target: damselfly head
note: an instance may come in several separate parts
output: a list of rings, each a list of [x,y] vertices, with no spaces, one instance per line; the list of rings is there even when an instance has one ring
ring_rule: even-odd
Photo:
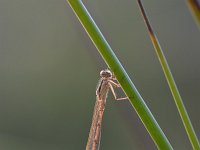
[[[111,78],[112,76],[112,72],[110,70],[106,69],[104,71],[103,69],[100,73],[100,76],[103,78]]]

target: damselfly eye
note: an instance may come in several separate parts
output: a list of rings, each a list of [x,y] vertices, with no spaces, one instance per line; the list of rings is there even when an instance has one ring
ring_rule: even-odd
[[[110,70],[106,69],[104,71],[103,69],[100,73],[100,76],[106,78],[112,77],[112,74]]]

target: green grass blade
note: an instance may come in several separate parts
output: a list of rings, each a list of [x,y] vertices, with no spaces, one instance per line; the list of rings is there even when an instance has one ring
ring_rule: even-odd
[[[187,0],[187,3],[190,9],[192,14],[196,21],[199,26],[200,29],[200,2],[197,1],[199,0]]]
[[[71,7],[74,11],[76,15],[88,34],[91,39],[96,47],[109,67],[114,73],[117,79],[121,85],[124,91],[129,98],[130,101],[132,105],[135,109],[147,130],[151,136],[156,145],[157,145],[158,149],[165,150],[171,150],[173,149],[168,140],[159,126],[149,109],[140,95],[124,69],[120,63],[118,59],[109,45],[102,34],[92,18],[83,4],[82,1],[78,0],[67,0]]]
[[[196,135],[191,122],[184,105],[181,97],[179,93],[178,89],[174,80],[171,72],[166,59],[160,45],[158,40],[151,26],[146,14],[143,6],[141,2],[141,0],[138,0],[138,3],[145,22],[147,26],[149,33],[151,39],[160,62],[166,78],[172,94],[183,123],[188,136],[194,150],[200,150],[200,147],[199,142]]]

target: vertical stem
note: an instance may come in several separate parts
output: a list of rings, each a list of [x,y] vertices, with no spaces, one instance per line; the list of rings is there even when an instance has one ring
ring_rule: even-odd
[[[175,102],[183,123],[188,136],[194,150],[200,150],[200,147],[199,142],[196,135],[191,122],[184,105],[182,99],[180,95],[177,87],[171,72],[166,59],[160,45],[158,40],[151,26],[142,4],[141,0],[137,0],[140,9],[149,32],[150,37],[156,52],[157,56],[158,57],[163,70],[169,86]]]
[[[107,64],[114,73],[121,86],[128,97],[130,101],[130,102],[135,109],[141,120],[154,141],[158,148],[158,149],[165,150],[173,150],[173,149],[165,135],[158,124],[141,96],[132,82],[121,64],[108,43],[107,42],[100,30],[97,26],[89,13],[83,4],[81,0],[67,0],[76,15],[83,26],[96,47],[103,58]]]

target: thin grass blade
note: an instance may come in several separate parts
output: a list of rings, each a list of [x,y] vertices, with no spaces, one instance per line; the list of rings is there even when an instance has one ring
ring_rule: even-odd
[[[151,26],[145,11],[143,6],[141,0],[137,0],[138,4],[140,9],[146,25],[148,29],[150,37],[152,42],[158,58],[162,67],[164,73],[170,89],[173,96],[175,102],[183,123],[188,136],[191,144],[194,150],[200,150],[200,145],[198,139],[194,130],[191,122],[185,107],[179,92],[173,77],[169,67],[166,59],[160,45],[158,40]]]
[[[97,26],[89,13],[85,7],[81,0],[67,0],[76,15],[83,26],[96,47],[103,58],[111,70],[114,74],[130,101],[133,107],[136,111],[153,140],[158,148],[158,149],[163,150],[173,150],[173,149],[167,138],[161,129],[151,112],[145,103],[143,99],[130,79],[125,70],[116,56],[110,46],[107,42],[100,30]]]

